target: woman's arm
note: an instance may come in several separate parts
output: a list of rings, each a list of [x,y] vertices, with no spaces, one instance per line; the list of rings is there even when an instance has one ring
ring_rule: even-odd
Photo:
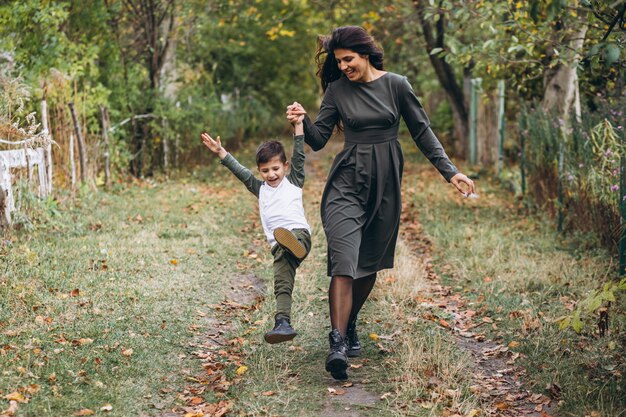
[[[450,160],[444,150],[441,144],[431,129],[429,120],[426,113],[406,78],[403,78],[403,81],[399,88],[398,94],[401,114],[407,125],[413,139],[417,146],[448,182],[458,173],[458,170]]]
[[[405,77],[398,93],[400,100],[400,108],[402,116],[405,121],[414,141],[418,147],[446,180],[454,185],[457,190],[467,196],[475,192],[475,186],[472,180],[458,170],[450,160],[444,150],[441,144],[430,127],[430,122],[421,104],[415,94],[408,80]]]
[[[296,116],[304,115],[303,123],[305,138],[305,142],[310,145],[313,150],[317,151],[323,148],[331,136],[336,125],[339,119],[339,113],[334,98],[331,86],[329,86],[324,95],[320,109],[315,122],[312,122],[306,113],[306,110],[299,103],[295,102],[287,108],[287,116],[290,121]]]

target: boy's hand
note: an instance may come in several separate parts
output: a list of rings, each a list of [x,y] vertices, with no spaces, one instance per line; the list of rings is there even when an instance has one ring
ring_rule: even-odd
[[[300,103],[295,102],[287,107],[287,118],[292,125],[296,126],[299,124],[301,124],[306,114],[306,111]]]
[[[215,140],[210,135],[206,133],[201,133],[201,139],[206,147],[212,152],[216,154],[220,159],[224,159],[227,155],[227,151],[222,147],[220,137],[219,135]]]

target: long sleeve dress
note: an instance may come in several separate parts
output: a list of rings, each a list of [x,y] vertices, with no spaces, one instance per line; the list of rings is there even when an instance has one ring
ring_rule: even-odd
[[[367,83],[351,82],[344,75],[328,85],[316,121],[312,122],[307,116],[304,120],[305,141],[316,151],[324,147],[339,120],[343,123],[345,142],[343,150],[337,154],[330,170],[321,203],[321,218],[328,244],[328,276],[348,276],[355,279],[368,276],[380,270],[393,267],[395,247],[398,234],[401,211],[401,185],[403,166],[403,157],[398,135],[400,118],[404,119],[412,137],[418,147],[448,182],[458,172],[431,129],[429,120],[406,77],[388,72],[378,78]]]

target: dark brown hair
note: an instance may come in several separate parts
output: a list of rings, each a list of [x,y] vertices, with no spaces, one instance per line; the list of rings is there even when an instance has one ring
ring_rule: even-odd
[[[277,141],[270,141],[262,143],[257,149],[256,154],[256,162],[258,167],[260,164],[269,162],[273,157],[280,156],[280,161],[284,164],[287,160],[284,147],[282,143]]]
[[[363,28],[359,26],[345,26],[334,29],[331,35],[318,38],[318,47],[315,58],[318,68],[317,74],[320,78],[322,87],[324,91],[330,83],[340,78],[342,74],[339,68],[334,55],[334,49],[348,49],[363,56],[367,56],[370,64],[379,70],[383,70],[383,49],[376,44],[372,36]]]

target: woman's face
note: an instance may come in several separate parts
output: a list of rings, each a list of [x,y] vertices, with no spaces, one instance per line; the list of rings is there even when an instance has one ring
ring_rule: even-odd
[[[363,56],[355,52],[348,49],[334,49],[334,55],[339,68],[348,78],[350,81],[357,82],[362,81],[366,75],[370,64],[367,56]]]

